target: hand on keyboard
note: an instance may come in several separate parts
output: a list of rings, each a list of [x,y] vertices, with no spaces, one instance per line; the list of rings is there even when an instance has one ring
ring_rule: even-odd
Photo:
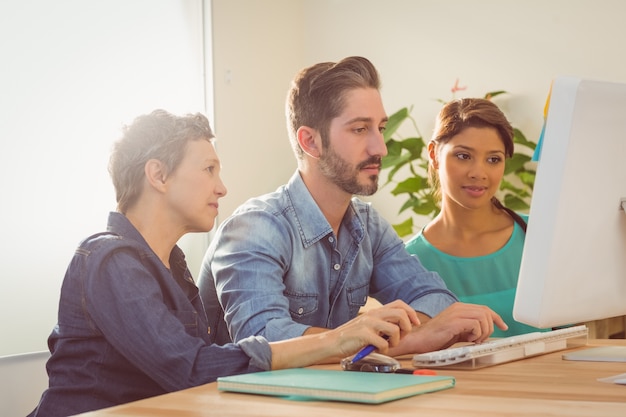
[[[477,367],[501,363],[567,348],[567,339],[588,335],[586,326],[581,325],[545,332],[536,332],[497,339],[489,340],[483,343],[456,347],[421,354],[413,355],[413,365],[417,367],[435,367],[452,365],[474,360],[470,367]]]
[[[389,351],[391,356],[396,356],[437,350],[445,348],[459,342],[482,342],[488,339],[493,332],[494,325],[505,331],[508,327],[497,313],[486,306],[456,302],[431,319],[425,322],[403,338],[398,346]]]

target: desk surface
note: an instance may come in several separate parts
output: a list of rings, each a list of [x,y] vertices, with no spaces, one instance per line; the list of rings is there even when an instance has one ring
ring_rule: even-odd
[[[148,416],[152,417],[173,416],[182,417],[219,416],[324,416],[361,417],[373,415],[416,416],[516,416],[540,415],[563,416],[591,416],[595,417],[626,416],[626,386],[597,382],[601,378],[626,373],[626,363],[565,361],[560,358],[565,351],[561,351],[519,361],[476,370],[439,370],[438,374],[448,374],[456,377],[456,386],[448,390],[411,397],[378,405],[372,405],[317,401],[296,401],[266,396],[220,392],[214,383],[89,413],[82,414],[83,417],[133,417]],[[626,346],[626,339],[614,340],[590,340],[586,348],[602,345],[617,345]],[[338,365],[322,367],[330,369],[339,369]]]

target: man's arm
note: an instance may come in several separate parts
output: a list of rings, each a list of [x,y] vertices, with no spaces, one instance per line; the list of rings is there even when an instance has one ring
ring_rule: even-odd
[[[373,259],[373,268],[370,291],[370,295],[382,304],[386,304],[399,299],[412,306],[420,314],[420,320],[426,321],[431,317],[435,316],[457,301],[457,297],[449,290],[439,275],[435,272],[426,270],[417,257],[408,253],[402,241],[389,223],[372,208],[368,215],[367,225],[370,238],[369,244]],[[366,246],[363,250],[369,250]]]
[[[260,210],[253,210],[235,215],[221,224],[203,262],[203,274],[200,278],[199,284],[202,293],[206,293],[204,286],[214,283],[220,303],[224,310],[226,322],[234,342],[252,335],[262,335],[270,341],[282,340],[302,335],[308,326],[293,321],[289,309],[289,301],[284,294],[285,290],[284,277],[291,265],[294,241],[291,230],[273,214]]]

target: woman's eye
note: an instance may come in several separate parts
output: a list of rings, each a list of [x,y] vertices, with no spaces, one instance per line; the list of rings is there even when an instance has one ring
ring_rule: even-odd
[[[492,164],[496,164],[502,161],[502,158],[498,156],[496,156],[488,158],[488,162]]]
[[[208,166],[207,168],[204,168],[210,173],[214,173],[215,169],[215,166],[211,165],[212,166]]]
[[[458,159],[463,160],[468,160],[470,159],[470,155],[465,153],[458,153],[455,155]]]

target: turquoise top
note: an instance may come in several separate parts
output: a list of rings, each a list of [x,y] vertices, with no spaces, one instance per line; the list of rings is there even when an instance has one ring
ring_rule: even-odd
[[[417,256],[425,268],[439,273],[451,291],[457,295],[460,301],[468,303],[486,305],[499,314],[510,328],[506,331],[502,331],[496,327],[492,336],[497,337],[509,336],[537,331],[539,329],[517,322],[513,318],[512,313],[525,236],[524,232],[516,222],[510,239],[502,248],[488,255],[475,257],[462,257],[452,256],[441,251],[432,245],[423,235],[423,230],[405,245],[408,252]],[[528,219],[528,215],[521,215],[524,220]]]

